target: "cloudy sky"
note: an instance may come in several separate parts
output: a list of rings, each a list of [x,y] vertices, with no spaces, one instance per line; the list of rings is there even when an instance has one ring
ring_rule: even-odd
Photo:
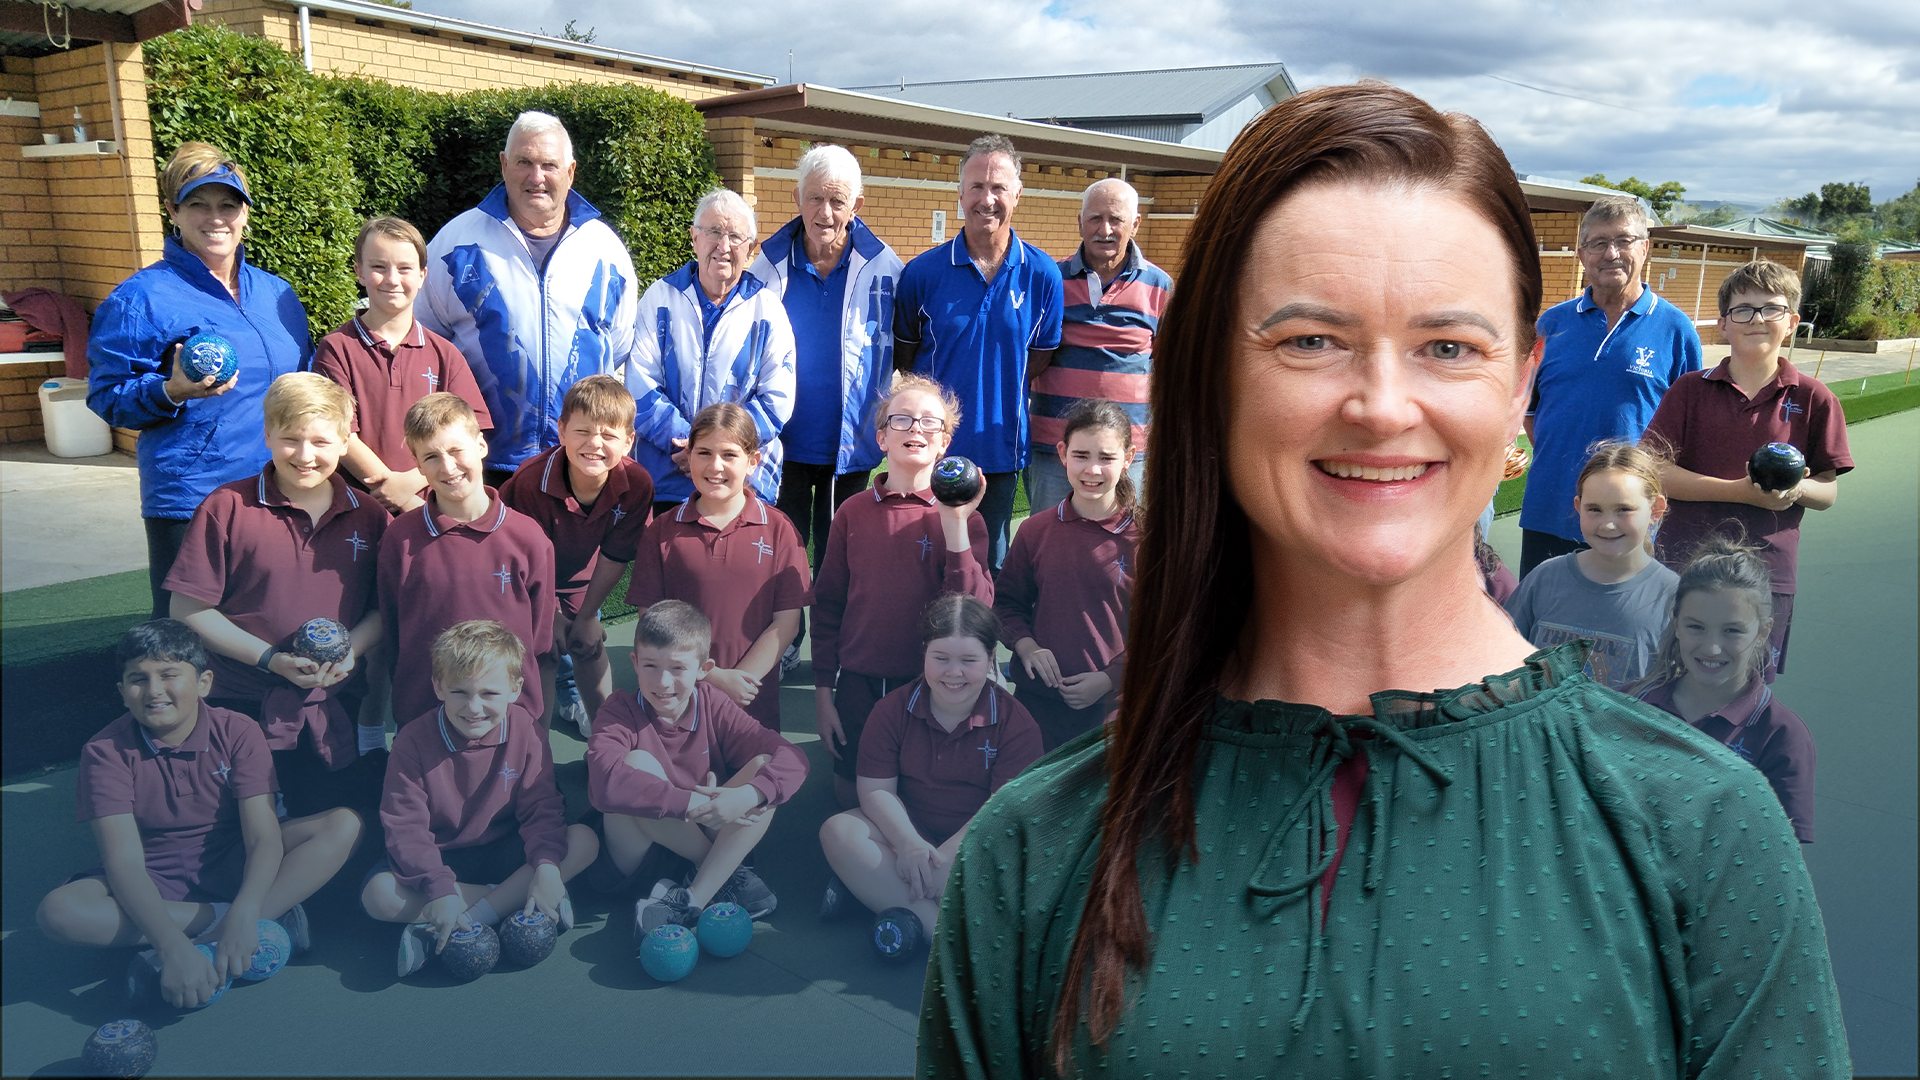
[[[1577,0],[1182,0],[905,0],[825,4],[812,0],[416,0],[415,7],[516,29],[556,31],[570,19],[595,30],[602,45],[787,78],[789,48],[798,79],[831,85],[1085,72],[1282,60],[1300,88],[1378,76],[1483,121],[1521,171],[1576,180],[1591,173],[1684,183],[1688,199],[1766,204],[1838,180],[1870,183],[1877,202],[1910,190],[1920,178],[1920,3],[1915,0],[1670,0],[1660,3]]]

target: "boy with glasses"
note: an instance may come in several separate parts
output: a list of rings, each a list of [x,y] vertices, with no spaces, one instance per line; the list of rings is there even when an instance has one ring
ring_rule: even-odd
[[[1662,401],[1644,435],[1649,446],[1671,457],[1661,476],[1670,507],[1656,538],[1656,557],[1678,573],[1710,533],[1756,546],[1771,575],[1773,594],[1772,660],[1765,677],[1770,682],[1784,667],[1794,598],[1799,527],[1805,509],[1826,510],[1837,500],[1837,476],[1852,469],[1842,409],[1830,389],[1800,372],[1779,353],[1799,322],[1800,284],[1796,272],[1765,259],[1742,265],[1725,279],[1718,292],[1719,326],[1732,354],[1710,372],[1694,372],[1680,378]],[[1805,477],[1783,490],[1769,491],[1749,477],[1747,462],[1755,450],[1770,442],[1788,443],[1805,455]]]

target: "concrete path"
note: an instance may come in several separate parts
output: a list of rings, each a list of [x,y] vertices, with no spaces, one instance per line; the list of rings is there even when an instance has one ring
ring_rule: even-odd
[[[10,444],[0,448],[0,591],[9,591],[147,568],[147,555],[135,459],[122,453],[79,459],[55,458],[39,444]]]

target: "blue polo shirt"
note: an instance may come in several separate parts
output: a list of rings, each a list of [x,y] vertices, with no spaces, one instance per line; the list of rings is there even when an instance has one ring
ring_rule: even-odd
[[[842,402],[842,336],[845,295],[853,243],[846,244],[838,264],[823,281],[807,257],[804,242],[793,243],[783,302],[794,334],[796,350],[796,388],[792,416],[781,434],[786,461],[828,466],[837,462],[840,445]]]
[[[1060,344],[1062,321],[1062,279],[1054,259],[1011,232],[1009,253],[991,283],[983,278],[967,253],[964,232],[914,258],[903,270],[896,293],[895,339],[920,345],[914,368],[955,391],[964,412],[949,452],[970,458],[986,473],[1012,472],[1025,466],[1028,446],[1027,359],[1029,350],[1053,350]]]
[[[1520,522],[1523,529],[1549,533],[1577,542],[1582,539],[1574,504],[1575,482],[1595,443],[1606,440],[1638,441],[1668,388],[1683,374],[1702,368],[1702,346],[1692,322],[1682,311],[1645,286],[1641,294],[1609,332],[1605,311],[1592,301],[1590,289],[1547,310],[1536,326],[1545,347],[1534,390],[1534,462],[1528,474]]]

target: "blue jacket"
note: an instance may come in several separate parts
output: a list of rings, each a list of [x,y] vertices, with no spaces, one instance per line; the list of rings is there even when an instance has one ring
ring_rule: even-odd
[[[894,251],[857,217],[850,222],[848,287],[843,306],[840,365],[842,398],[840,444],[834,470],[836,474],[871,471],[883,458],[874,431],[874,415],[891,385],[893,346],[894,292],[904,264]],[[776,296],[785,296],[793,249],[801,242],[802,219],[795,217],[764,242],[750,273],[765,283]]]
[[[144,518],[188,519],[212,489],[259,472],[269,459],[264,433],[263,399],[271,383],[281,375],[307,369],[313,352],[306,312],[288,282],[239,258],[239,303],[196,256],[168,237],[161,261],[142,269],[116,287],[95,313],[89,340],[89,406],[112,425],[141,431],[137,446]],[[173,404],[163,388],[172,366],[172,346],[201,331],[216,333],[232,342],[241,359],[236,387],[222,395]]]

